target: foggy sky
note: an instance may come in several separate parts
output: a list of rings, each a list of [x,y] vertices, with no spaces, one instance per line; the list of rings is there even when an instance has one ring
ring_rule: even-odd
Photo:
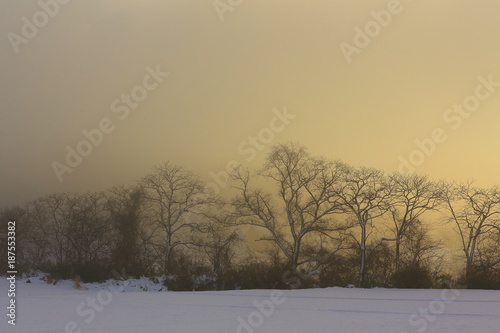
[[[26,43],[20,44],[17,55],[8,36],[12,33],[22,36],[24,17],[33,22],[33,15],[42,10],[38,1],[4,1],[0,3],[1,36],[0,49],[0,206],[24,202],[52,192],[102,190],[115,185],[130,184],[146,174],[153,165],[168,160],[193,170],[207,180],[233,160],[250,167],[259,165],[273,144],[294,140],[307,146],[312,153],[358,165],[373,166],[390,172],[398,169],[401,155],[406,159],[417,146],[415,141],[429,139],[436,128],[440,128],[446,137],[416,170],[437,179],[467,180],[473,178],[485,186],[500,184],[499,162],[500,86],[462,121],[447,109],[475,94],[481,78],[500,82],[500,24],[498,20],[500,5],[497,1],[440,0],[401,1],[398,11],[366,47],[353,54],[349,64],[340,46],[342,42],[355,46],[356,30],[375,20],[372,11],[386,10],[390,1],[368,0],[361,1],[249,0],[224,13],[222,22],[211,0],[119,0],[69,1]],[[59,181],[53,169],[54,161],[66,165],[67,145],[74,150],[85,137],[82,131],[96,129],[103,120],[109,119],[113,128],[81,163]],[[120,98],[145,82],[152,89],[134,109]],[[252,142],[251,137],[260,135],[269,138],[270,130],[274,138],[265,144]],[[156,69],[169,75],[156,82],[150,73]],[[286,110],[290,118],[273,120]]]

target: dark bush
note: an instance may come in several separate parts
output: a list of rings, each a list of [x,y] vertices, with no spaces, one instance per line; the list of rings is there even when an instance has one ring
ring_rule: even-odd
[[[92,262],[90,263],[86,263],[81,265],[75,269],[74,275],[79,275],[83,283],[102,282],[113,277],[109,266],[98,262]]]
[[[481,289],[500,290],[500,277],[498,273],[492,270],[478,267],[474,267],[469,274],[467,278],[463,279],[468,289]]]
[[[57,280],[66,279],[71,279],[75,276],[75,271],[73,266],[69,264],[58,263],[56,264],[47,264],[42,267],[41,270],[50,274],[53,278]]]
[[[167,277],[164,281],[164,285],[171,291],[193,291],[194,289],[194,281],[192,276],[188,275],[178,275],[176,276],[171,276]]]
[[[214,290],[215,289],[215,278],[208,267],[204,263],[194,259],[189,258],[186,254],[181,253],[173,260],[172,267],[172,271],[167,273],[167,277],[164,282],[164,284],[170,291],[191,291]]]
[[[253,262],[247,263],[233,269],[226,274],[226,281],[225,285],[226,289],[288,289],[289,287],[285,281],[284,274],[286,273],[286,269],[282,265],[275,266],[268,263],[255,261],[257,262]]]
[[[433,277],[433,286],[434,288],[443,289],[448,289],[456,287],[456,279],[453,278],[452,275],[448,274],[449,273],[436,272]]]
[[[393,285],[391,280],[394,270],[394,254],[388,243],[383,243],[378,246],[372,251],[367,259],[365,270],[365,279],[364,286],[365,288],[382,287],[392,287]],[[373,244],[368,247],[373,248]]]
[[[342,258],[338,258],[332,265],[325,269],[320,272],[319,277],[319,286],[323,288],[328,287],[346,287],[350,285],[355,285],[357,282],[359,271],[358,262],[352,259]]]
[[[394,274],[392,279],[394,287],[399,288],[422,289],[427,289],[433,287],[433,281],[431,272],[426,268],[419,266],[409,266],[403,268],[398,272]]]

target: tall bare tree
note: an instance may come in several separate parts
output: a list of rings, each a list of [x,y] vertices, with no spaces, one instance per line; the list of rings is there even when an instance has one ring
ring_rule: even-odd
[[[32,241],[31,248],[33,257],[41,258],[39,264],[44,263],[61,264],[72,267],[77,270],[84,265],[91,263],[105,264],[109,257],[113,242],[114,236],[105,207],[105,201],[102,193],[89,193],[76,195],[62,193],[49,195],[31,202],[27,206],[27,214],[32,224]]]
[[[163,270],[173,272],[173,258],[175,249],[180,246],[185,245],[189,242],[189,232],[197,226],[196,215],[202,208],[212,202],[211,197],[204,194],[204,184],[191,172],[181,167],[165,162],[153,168],[152,172],[142,179],[141,183],[144,193],[145,202],[151,215],[151,233],[159,242],[151,240],[159,256],[163,262]]]
[[[68,206],[67,198],[70,194],[64,193],[48,195],[28,203],[27,213],[35,228],[33,228],[38,236],[38,250],[45,255],[44,261],[63,264],[67,264],[69,260],[68,256],[69,252],[68,227],[71,216],[71,212]]]
[[[282,144],[274,147],[268,156],[263,169],[256,174],[264,179],[266,185],[277,187],[277,200],[270,194],[260,189],[253,188],[250,184],[251,174],[240,170],[233,176],[236,183],[235,188],[239,193],[232,203],[235,210],[235,219],[239,225],[250,225],[265,229],[269,234],[261,240],[271,241],[276,244],[286,258],[292,272],[296,273],[298,266],[318,260],[312,256],[304,256],[302,250],[304,242],[308,236],[314,238],[321,235],[331,242],[339,241],[335,233],[347,227],[333,220],[334,214],[340,213],[340,204],[331,189],[340,179],[339,166],[324,159],[310,156],[305,147],[293,144]]]
[[[68,195],[66,198],[69,219],[67,221],[67,227],[68,253],[72,262],[77,268],[90,263],[95,264],[102,264],[108,262],[114,245],[112,240],[116,239],[116,234],[113,229],[110,222],[109,216],[106,211],[106,201],[103,193],[86,193],[77,195]]]
[[[359,237],[355,239],[358,244],[360,253],[359,280],[359,286],[364,287],[365,283],[366,263],[370,252],[367,251],[367,240],[370,234],[370,229],[373,225],[373,221],[388,212],[391,207],[392,187],[385,173],[377,169],[361,167],[360,168],[344,165],[343,168],[341,185],[334,188],[335,195],[339,197],[342,204],[343,211],[351,216],[360,229],[360,233]]]
[[[425,213],[436,208],[439,204],[443,193],[443,184],[432,182],[425,176],[414,174],[404,174],[396,173],[390,175],[393,197],[391,212],[395,236],[395,269],[398,273],[400,266],[400,253],[401,243],[407,235],[407,231]]]
[[[461,185],[450,185],[445,193],[445,203],[448,219],[454,223],[460,237],[462,249],[466,259],[465,277],[468,282],[475,263],[476,251],[479,243],[483,237],[499,230],[500,206],[500,189],[496,186],[486,189],[473,186],[472,182]]]

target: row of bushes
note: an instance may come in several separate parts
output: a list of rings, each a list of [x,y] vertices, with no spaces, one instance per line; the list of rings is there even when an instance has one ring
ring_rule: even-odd
[[[351,287],[354,275],[349,279],[345,279],[341,273],[334,270],[321,272],[318,276],[305,276],[299,273],[294,274],[283,268],[254,263],[241,266],[226,272],[222,277],[211,274],[205,275],[181,274],[168,277],[164,282],[168,289],[174,291],[189,291],[251,289],[296,289],[333,287],[337,286],[344,287]],[[468,279],[462,278],[455,280],[450,274],[435,274],[422,267],[406,267],[391,276],[382,284],[374,284],[368,279],[368,287],[401,288],[411,289],[460,288],[466,286],[470,289],[481,289],[500,290],[500,275],[482,271],[471,273]]]
[[[354,285],[358,275],[356,261],[342,260],[312,276],[305,275],[299,272],[293,273],[284,264],[253,260],[233,267],[223,272],[213,273],[209,267],[197,262],[192,262],[185,258],[178,265],[175,274],[168,275],[164,280],[165,286],[171,291],[254,289],[288,289],[337,286],[346,287]],[[477,267],[469,274],[468,278],[453,279],[451,275],[437,272],[425,267],[417,266],[407,266],[394,273],[380,274],[380,270],[368,270],[366,277],[367,287],[406,288],[437,288],[466,287],[472,289],[500,289],[500,273],[482,268]],[[99,282],[114,278],[118,279],[130,277],[138,278],[142,276],[154,277],[143,268],[138,266],[130,267],[118,267],[110,264],[96,263],[88,263],[83,265],[77,266],[59,264],[55,265],[49,264],[41,265],[40,269],[50,274],[55,279],[71,279],[78,275],[84,283]]]

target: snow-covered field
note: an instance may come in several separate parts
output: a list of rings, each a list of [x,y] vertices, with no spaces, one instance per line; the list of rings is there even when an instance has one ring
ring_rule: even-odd
[[[158,286],[148,285],[143,281],[133,281],[126,286],[109,284],[85,285],[88,290],[75,290],[69,281],[61,281],[55,287],[37,279],[28,284],[23,280],[17,281],[16,310],[16,326],[8,324],[7,309],[9,284],[3,276],[0,282],[0,301],[3,313],[0,325],[0,332],[39,333],[140,333],[229,333],[233,332],[244,333],[264,332],[307,333],[340,332],[344,333],[459,332],[487,333],[500,331],[500,291],[444,290],[405,290],[373,289],[369,290],[334,288],[285,291],[253,290],[215,292],[172,292],[158,291]],[[149,292],[142,291],[146,285]]]

